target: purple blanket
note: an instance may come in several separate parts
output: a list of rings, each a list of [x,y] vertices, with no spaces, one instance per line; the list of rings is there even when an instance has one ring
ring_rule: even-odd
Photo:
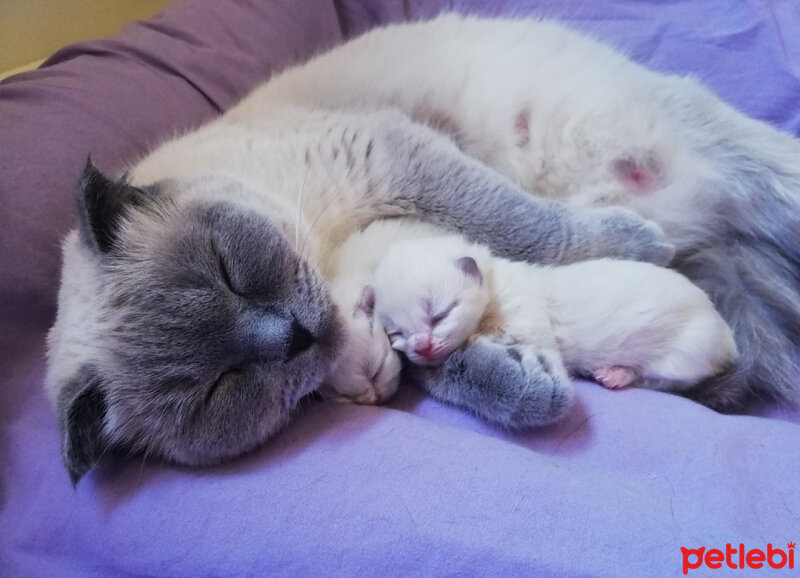
[[[233,103],[270,72],[383,22],[430,16],[443,8],[472,12],[552,16],[611,43],[654,69],[694,74],[739,110],[800,134],[800,11],[795,0],[740,0],[733,2],[602,0],[450,0],[303,0],[181,0],[148,22],[132,24],[116,37],[69,46],[37,70],[0,83],[0,506],[0,574],[14,576],[288,576],[301,575],[648,576],[718,575],[709,568],[721,563],[724,575],[769,575],[769,563],[800,566],[789,543],[800,539],[800,458],[800,414],[768,406],[749,416],[722,416],[680,397],[640,390],[608,391],[594,384],[578,383],[579,405],[560,426],[509,435],[407,387],[385,408],[308,402],[291,425],[265,447],[228,466],[198,471],[135,461],[91,473],[73,490],[61,462],[58,432],[42,388],[44,335],[53,319],[58,276],[60,237],[76,223],[72,188],[88,152],[106,169],[124,166],[161,139],[206,120]],[[770,556],[760,571],[748,566],[740,545]]]

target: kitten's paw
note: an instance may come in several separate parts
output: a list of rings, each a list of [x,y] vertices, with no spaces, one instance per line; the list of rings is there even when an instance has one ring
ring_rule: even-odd
[[[626,387],[635,381],[638,377],[637,372],[632,368],[624,366],[612,366],[596,370],[593,374],[594,379],[600,384],[609,389],[620,389]]]
[[[645,219],[633,211],[620,207],[605,207],[580,210],[576,213],[578,230],[583,232],[587,230],[594,239],[593,253],[595,258],[605,257],[648,262],[663,266],[668,264],[675,255],[675,247],[668,242],[662,229],[655,222]]]

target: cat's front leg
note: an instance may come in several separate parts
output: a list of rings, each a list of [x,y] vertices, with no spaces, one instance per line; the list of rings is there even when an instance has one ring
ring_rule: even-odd
[[[529,345],[510,345],[501,337],[481,336],[465,348],[454,352],[441,367],[431,368],[409,366],[410,377],[417,382],[436,399],[467,410],[488,421],[510,429],[517,429],[541,426],[556,422],[566,414],[573,402],[573,388],[559,355],[551,351],[538,351]]]
[[[511,259],[539,263],[560,264],[604,257],[643,261],[664,265],[672,259],[675,247],[668,243],[660,227],[629,210],[618,207],[571,209],[558,203],[535,198],[519,189],[504,177],[464,154],[449,140],[427,128],[404,120],[399,113],[384,121],[382,145],[373,152],[390,176],[389,195],[395,198],[381,201],[383,205],[400,208],[400,214],[418,217],[460,232],[471,240],[489,246],[496,255]]]

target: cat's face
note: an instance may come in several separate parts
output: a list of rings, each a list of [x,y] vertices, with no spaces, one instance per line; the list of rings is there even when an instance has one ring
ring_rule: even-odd
[[[458,239],[447,237],[440,239],[426,239],[422,241],[405,241],[397,243],[388,252],[375,273],[376,315],[383,325],[394,349],[402,352],[412,363],[428,366],[440,365],[454,351],[463,345],[476,331],[488,303],[488,290],[475,258],[468,254],[469,246]]]
[[[109,181],[87,166],[81,236],[72,238],[74,255],[66,255],[58,321],[50,336],[50,378],[59,395],[66,464],[75,480],[88,470],[107,446],[121,446],[189,465],[213,464],[256,447],[286,422],[299,399],[320,385],[340,351],[341,324],[324,283],[267,217],[224,200],[187,201],[168,190],[144,191]],[[70,318],[73,303],[78,310],[82,282],[74,277],[93,267],[96,277],[86,284],[94,289],[94,323]],[[84,342],[77,359],[65,360],[71,339]],[[79,366],[71,376],[58,366]]]
[[[341,398],[363,404],[377,404],[388,400],[398,389],[401,370],[401,362],[398,354],[394,351],[382,326],[374,316],[374,293],[369,286],[362,290],[357,305],[350,311],[342,311],[346,336],[343,352],[336,366],[324,383],[321,392],[331,398]]]

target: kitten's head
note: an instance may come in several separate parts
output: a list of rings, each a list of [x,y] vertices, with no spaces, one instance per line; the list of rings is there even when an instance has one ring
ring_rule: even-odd
[[[401,362],[398,354],[394,351],[382,326],[374,315],[375,295],[371,286],[359,289],[355,289],[358,299],[354,306],[350,307],[352,315],[342,306],[346,338],[343,352],[335,368],[326,380],[320,391],[328,397],[348,400],[364,404],[377,404],[388,400],[398,389],[401,369]],[[347,303],[353,299],[345,299]]]
[[[47,384],[61,425],[64,460],[74,482],[87,472],[109,447],[138,451],[188,465],[207,465],[230,458],[256,447],[286,422],[299,399],[317,387],[334,363],[340,348],[341,326],[324,282],[295,251],[267,213],[234,200],[246,197],[243,186],[232,179],[215,178],[165,182],[144,189],[107,179],[88,163],[79,188],[80,228],[66,237],[58,318],[49,335]]]
[[[455,350],[462,346],[477,329],[489,301],[489,290],[480,266],[488,261],[488,253],[482,248],[470,245],[457,235],[397,242],[388,251],[378,267],[375,275],[376,313],[389,337],[393,348],[402,352],[415,364],[432,366],[441,364]]]

